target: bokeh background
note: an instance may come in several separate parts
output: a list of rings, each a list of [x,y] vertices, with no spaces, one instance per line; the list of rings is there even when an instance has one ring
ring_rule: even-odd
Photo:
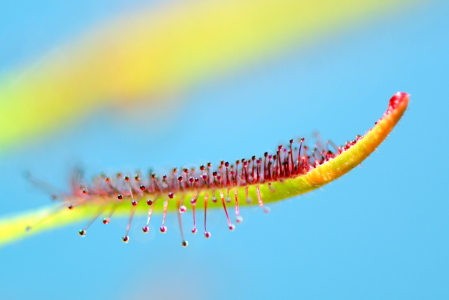
[[[219,78],[209,78],[191,88],[164,97],[177,98],[176,106],[156,114],[143,102],[121,103],[99,110],[47,135],[25,141],[3,153],[0,158],[1,216],[45,206],[50,202],[49,197],[32,186],[22,175],[25,171],[66,190],[71,167],[81,163],[89,176],[103,172],[146,170],[151,166],[162,172],[174,166],[195,166],[209,161],[232,160],[262,153],[293,137],[311,138],[314,130],[340,144],[369,129],[386,109],[388,100],[397,90],[411,93],[410,108],[396,129],[371,157],[349,174],[320,190],[273,205],[268,215],[255,208],[243,209],[244,222],[233,232],[228,232],[222,211],[212,212],[209,224],[213,237],[207,241],[201,235],[189,236],[190,247],[182,249],[174,215],[169,218],[169,232],[164,235],[153,232],[145,236],[139,231],[144,218],[135,218],[130,243],[124,245],[120,240],[125,231],[126,219],[116,219],[108,226],[95,222],[84,239],[76,234],[83,224],[59,228],[0,248],[0,294],[3,299],[337,299],[447,299],[449,295],[449,268],[448,255],[449,204],[447,196],[447,149],[449,64],[449,2],[434,0],[394,9],[329,33],[298,47],[293,46]],[[0,4],[0,74],[5,74],[24,62],[31,62],[99,22],[119,14],[155,4],[142,1],[89,1],[63,2],[48,1],[5,1]],[[153,219],[153,225],[159,224],[160,216]]]

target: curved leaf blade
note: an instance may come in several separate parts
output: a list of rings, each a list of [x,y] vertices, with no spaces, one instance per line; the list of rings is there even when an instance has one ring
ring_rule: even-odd
[[[405,93],[397,93],[391,99],[387,110],[384,115],[371,130],[343,150],[335,157],[313,168],[305,174],[281,180],[275,180],[268,183],[259,183],[242,186],[212,190],[207,188],[196,191],[187,190],[181,193],[182,198],[189,199],[193,198],[197,200],[195,209],[203,209],[208,198],[213,193],[223,194],[232,190],[236,191],[236,196],[245,199],[249,197],[253,199],[263,199],[263,203],[271,203],[308,192],[318,188],[338,178],[347,173],[358,165],[372,153],[386,138],[404,114],[409,102],[409,95]],[[0,219],[0,246],[39,232],[77,222],[90,219],[99,213],[114,209],[114,216],[129,216],[131,209],[128,202],[122,202],[118,205],[109,197],[96,197],[99,198],[88,202],[83,200],[75,203],[82,203],[73,209],[61,209],[61,206],[44,208],[37,211],[27,212],[14,217]],[[162,213],[164,209],[163,203],[167,203],[167,210],[172,212],[179,209],[179,201],[168,201],[154,203],[154,213]],[[149,210],[144,201],[140,201],[135,207],[135,214],[145,214]],[[219,201],[215,202],[208,201],[208,208],[221,208],[223,204]],[[79,201],[81,196],[74,195],[66,201]],[[260,200],[249,204],[245,200],[241,206],[260,204]],[[29,231],[25,230],[30,224],[34,224],[33,229]],[[161,195],[149,195],[154,199]],[[234,203],[230,202],[226,206],[232,207]]]

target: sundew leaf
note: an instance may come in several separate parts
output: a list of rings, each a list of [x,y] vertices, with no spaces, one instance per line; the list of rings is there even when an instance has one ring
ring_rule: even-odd
[[[161,177],[151,173],[147,176],[136,174],[131,176],[119,173],[113,176],[101,175],[93,179],[91,183],[86,183],[78,172],[74,172],[71,182],[72,191],[67,194],[53,196],[60,201],[58,205],[12,217],[0,219],[0,245],[8,243],[41,231],[85,220],[88,224],[78,232],[81,236],[86,235],[88,226],[98,218],[103,218],[103,223],[108,224],[113,216],[129,216],[128,229],[122,240],[127,243],[130,239],[128,233],[134,214],[148,214],[148,220],[142,230],[147,233],[150,229],[150,219],[153,214],[163,214],[163,221],[159,229],[162,233],[168,231],[164,221],[174,213],[177,214],[182,236],[182,246],[188,246],[183,231],[182,217],[183,213],[192,213],[194,222],[191,230],[193,234],[199,230],[197,224],[204,224],[204,234],[207,239],[212,235],[207,228],[207,213],[209,209],[222,209],[229,229],[235,229],[233,222],[241,222],[240,206],[259,205],[262,209],[267,210],[266,204],[276,202],[314,190],[344,175],[362,162],[384,141],[403,115],[409,103],[409,95],[405,93],[397,93],[390,99],[387,111],[364,136],[359,136],[339,148],[331,143],[324,144],[318,140],[313,149],[306,146],[304,139],[300,139],[296,148],[292,139],[287,146],[278,146],[277,151],[272,154],[266,153],[262,156],[239,160],[232,164],[222,161],[215,170],[210,163],[195,169],[170,170],[167,174]]]
[[[317,1],[301,0],[228,0],[224,1],[181,1],[141,10],[98,26],[66,45],[57,45],[57,50],[30,64],[11,71],[0,80],[0,153],[14,144],[38,138],[40,133],[60,128],[78,118],[113,102],[133,100],[140,99],[152,100],[153,109],[159,105],[168,106],[167,99],[180,99],[171,95],[212,77],[219,78],[229,71],[245,67],[285,48],[306,43],[342,28],[353,22],[360,22],[374,14],[379,14],[393,8],[399,8],[417,1],[403,0],[346,0],[342,1],[328,0]]]

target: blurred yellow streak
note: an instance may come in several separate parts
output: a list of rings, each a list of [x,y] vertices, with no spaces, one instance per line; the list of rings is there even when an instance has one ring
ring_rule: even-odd
[[[121,18],[99,26],[77,40],[60,48],[35,66],[27,66],[11,73],[0,81],[0,152],[10,145],[26,139],[35,138],[44,131],[57,128],[85,113],[97,109],[107,102],[142,99],[154,101],[154,105],[164,105],[158,96],[175,91],[180,91],[211,76],[218,78],[229,71],[258,61],[266,55],[289,46],[296,46],[303,42],[365,18],[371,14],[384,12],[394,7],[415,2],[404,0],[302,0],[229,0],[225,1],[185,1],[173,2],[123,16]]]

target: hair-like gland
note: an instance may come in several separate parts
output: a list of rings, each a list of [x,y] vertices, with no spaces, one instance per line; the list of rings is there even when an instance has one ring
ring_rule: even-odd
[[[233,221],[242,222],[239,207],[250,205],[259,205],[264,211],[268,211],[266,204],[304,193],[318,188],[350,171],[371,154],[388,135],[404,113],[410,97],[405,93],[396,93],[390,100],[387,111],[364,136],[359,136],[339,148],[329,141],[324,145],[318,141],[313,148],[308,147],[303,138],[298,141],[290,140],[289,144],[278,147],[275,153],[243,159],[232,162],[222,161],[214,169],[211,163],[195,168],[174,169],[166,175],[160,177],[151,172],[146,176],[139,174],[129,176],[119,173],[111,177],[103,175],[94,178],[91,184],[85,183],[80,172],[74,172],[71,181],[72,195],[58,195],[63,207],[74,210],[81,206],[97,207],[97,211],[84,228],[78,232],[83,237],[91,223],[101,215],[106,215],[102,222],[107,225],[113,215],[128,215],[129,219],[125,235],[122,239],[127,243],[130,239],[128,234],[134,214],[148,214],[147,223],[142,227],[143,232],[149,232],[151,216],[156,212],[163,212],[163,221],[159,229],[162,233],[168,231],[165,222],[168,212],[176,212],[178,217],[183,246],[187,246],[184,236],[182,220],[182,215],[189,212],[193,214],[193,222],[191,232],[195,234],[200,226],[208,239],[211,235],[207,228],[207,211],[212,208],[222,208],[229,230],[235,229]]]

